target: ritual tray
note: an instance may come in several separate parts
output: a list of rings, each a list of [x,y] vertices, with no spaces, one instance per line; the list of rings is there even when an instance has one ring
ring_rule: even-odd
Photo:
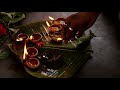
[[[43,65],[39,65],[41,66],[35,71],[30,70],[24,66],[23,67],[25,68],[26,72],[35,77],[40,78],[69,78],[73,76],[87,60],[91,57],[91,53],[92,51],[89,43],[92,38],[93,37],[89,34],[90,35],[84,35],[80,38],[72,42],[66,43],[68,44],[55,45],[51,43],[48,43],[48,42],[44,44],[42,48],[38,48],[39,54],[43,53],[44,52],[49,51],[54,52],[54,54],[58,53],[62,55],[63,57],[62,61],[65,63],[63,64],[62,65],[59,69],[55,69],[45,68],[47,67]],[[15,28],[20,30],[15,34],[13,36],[14,39],[19,33],[24,33],[28,35],[30,35],[37,32],[38,34],[38,32],[42,34],[43,36],[42,40],[45,42],[46,42],[43,33],[44,35],[44,31],[45,31],[42,25],[44,25],[46,26],[45,22],[38,22],[29,24],[25,25],[22,25]],[[8,44],[8,45],[11,51],[15,54],[17,58],[21,61],[20,56],[21,55],[23,54],[23,48],[22,48],[18,50],[14,48],[13,47],[13,43],[12,43]]]

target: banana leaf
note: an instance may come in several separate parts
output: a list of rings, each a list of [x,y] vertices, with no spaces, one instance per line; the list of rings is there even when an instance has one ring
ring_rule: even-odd
[[[38,22],[29,24],[23,25],[16,27],[16,29],[19,29],[17,33],[16,34],[16,35],[22,32],[28,34],[29,36],[33,33],[41,33],[43,37],[42,40],[43,41],[45,42],[44,47],[49,48],[49,47],[52,48],[56,48],[71,49],[77,49],[75,48],[81,44],[86,41],[90,41],[93,37],[93,35],[91,33],[87,35],[84,34],[83,36],[73,41],[66,43],[68,44],[61,43],[63,44],[56,44],[49,42],[48,43],[45,37],[46,33],[46,32],[43,26],[43,24],[46,28],[47,27],[45,22],[44,21],[42,22]]]
[[[84,51],[81,51],[81,52],[77,50],[67,50],[48,48],[43,48],[39,49],[38,48],[39,52],[43,53],[41,52],[51,51],[55,53],[55,54],[58,53],[64,56],[63,60],[64,62],[64,64],[58,69],[51,69],[44,67],[44,65],[40,67],[39,68],[37,71],[33,71],[28,69],[25,67],[24,67],[26,71],[26,72],[35,77],[40,78],[71,78],[79,69],[88,59],[89,61],[90,56],[91,58],[90,46],[87,46],[85,50],[84,48]],[[20,57],[23,53],[23,50],[22,49],[18,51],[13,48],[12,45],[13,44],[10,44],[8,45],[10,49],[17,57],[21,62]]]
[[[43,47],[42,48],[38,48],[38,51],[39,53],[37,57],[38,59],[40,55],[45,52],[50,51],[55,53],[53,54],[58,54],[58,53],[64,57],[60,60],[64,62],[63,63],[58,69],[52,69],[48,68],[43,65],[39,65],[41,66],[35,71],[29,69],[24,66],[23,67],[25,68],[26,72],[35,77],[40,78],[69,78],[73,76],[87,60],[91,57],[91,53],[92,53],[91,47],[89,43],[92,38],[92,35],[83,35],[83,36],[75,41],[71,42],[70,42],[67,44],[63,44],[57,45],[50,43],[45,43]],[[45,31],[42,25],[45,25],[46,27],[45,22],[37,22],[35,23],[28,24],[26,25],[22,25],[15,28],[20,30],[18,30],[18,32],[12,37],[14,38],[20,33],[25,33],[29,35],[34,34],[32,33],[40,32],[43,36],[42,40],[45,42],[46,42],[46,40],[44,37],[43,33],[45,32]],[[8,45],[10,49],[21,62],[20,56],[23,54],[23,48],[19,49],[17,49],[13,47],[13,43],[9,44]]]

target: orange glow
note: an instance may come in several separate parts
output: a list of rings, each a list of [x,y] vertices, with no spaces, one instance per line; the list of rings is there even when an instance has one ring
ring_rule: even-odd
[[[24,50],[23,59],[25,60],[26,59],[26,55],[28,55],[28,54],[26,46],[26,41],[24,45]]]
[[[61,41],[63,39],[61,38],[57,38],[57,41]]]
[[[50,20],[54,20],[54,18],[50,16],[49,17]]]
[[[30,37],[30,40],[34,39],[33,38],[32,34]]]
[[[16,39],[16,41],[22,41],[23,39],[24,38],[20,38]]]
[[[50,24],[46,21],[47,26],[50,27]]]

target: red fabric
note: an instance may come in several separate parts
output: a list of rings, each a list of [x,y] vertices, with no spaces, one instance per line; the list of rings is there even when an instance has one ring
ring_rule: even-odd
[[[4,27],[0,22],[0,37],[7,35],[7,31],[5,27],[4,29]]]

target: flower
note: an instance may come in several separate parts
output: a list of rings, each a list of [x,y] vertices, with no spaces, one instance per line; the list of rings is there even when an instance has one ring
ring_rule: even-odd
[[[36,45],[39,49],[40,48],[44,45],[44,42],[37,42]]]
[[[7,31],[5,27],[4,28],[3,24],[0,23],[0,37],[7,35]]]

